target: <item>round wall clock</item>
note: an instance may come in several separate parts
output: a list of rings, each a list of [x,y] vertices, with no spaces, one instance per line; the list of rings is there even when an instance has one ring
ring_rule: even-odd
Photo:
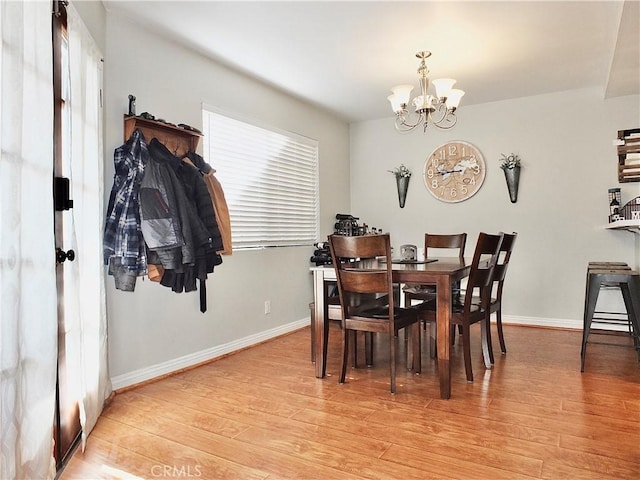
[[[423,171],[423,177],[428,191],[440,201],[452,203],[463,201],[473,196],[480,188],[485,180],[486,168],[484,158],[478,149],[470,143],[459,141],[451,141],[437,147],[426,159]]]

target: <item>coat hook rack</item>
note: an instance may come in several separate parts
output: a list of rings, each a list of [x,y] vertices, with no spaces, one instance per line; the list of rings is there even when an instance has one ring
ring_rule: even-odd
[[[176,147],[168,149],[173,150],[174,156],[181,157],[185,155],[189,152],[195,152],[202,134],[192,130],[188,130],[166,123],[135,116],[124,114],[124,140],[125,143],[136,129],[140,129],[148,143],[155,138],[164,145],[168,147],[168,144]]]

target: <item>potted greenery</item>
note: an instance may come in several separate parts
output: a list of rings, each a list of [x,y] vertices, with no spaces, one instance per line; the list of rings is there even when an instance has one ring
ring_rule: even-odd
[[[402,163],[400,166],[388,171],[394,175],[396,179],[399,203],[400,208],[404,208],[408,187],[409,181],[412,174],[410,170]]]
[[[517,201],[521,164],[521,160],[517,154],[512,153],[508,155],[501,154],[500,167],[503,170],[508,187],[510,199],[512,203],[516,203]]]

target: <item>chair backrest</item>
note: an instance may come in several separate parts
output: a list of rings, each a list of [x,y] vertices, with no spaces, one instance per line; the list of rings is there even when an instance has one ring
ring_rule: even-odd
[[[467,233],[453,234],[433,234],[425,233],[425,258],[429,258],[429,249],[433,250],[434,249],[458,249],[458,257],[463,260],[467,236]]]
[[[349,306],[353,306],[353,294],[359,295],[366,294],[378,294],[388,296],[389,308],[389,313],[392,318],[394,305],[392,283],[392,265],[390,249],[390,237],[388,233],[381,235],[353,236],[329,235],[329,243],[337,279],[338,290],[341,304],[345,317],[351,316]]]
[[[497,264],[503,239],[503,233],[495,235],[481,232],[478,237],[465,292],[465,297],[464,306],[466,310],[470,309],[473,295],[476,288],[480,290],[480,294],[483,302],[488,302],[490,299],[491,288],[493,284],[494,271]]]
[[[515,241],[518,233],[514,232],[511,234],[503,233],[503,240],[500,249],[500,255],[494,271],[494,282],[504,282],[506,275],[507,268],[513,249]]]
[[[514,232],[510,234],[504,233],[499,256],[498,261],[495,267],[493,277],[493,285],[497,284],[496,299],[501,300],[504,283],[506,277],[506,273],[517,235],[518,233]],[[491,293],[492,297],[493,293]]]

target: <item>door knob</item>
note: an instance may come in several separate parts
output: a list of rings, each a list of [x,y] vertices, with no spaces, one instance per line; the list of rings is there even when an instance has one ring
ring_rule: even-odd
[[[62,264],[65,260],[74,261],[75,259],[75,252],[71,249],[66,252],[59,248],[56,248],[56,262],[60,264],[61,262]]]

